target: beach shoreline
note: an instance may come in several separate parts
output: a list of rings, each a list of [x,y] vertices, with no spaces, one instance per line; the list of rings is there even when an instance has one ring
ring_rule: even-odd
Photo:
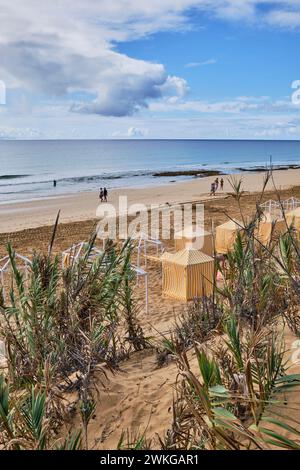
[[[96,212],[100,202],[98,192],[90,191],[48,198],[19,202],[4,203],[0,205],[0,233],[7,233],[21,231],[26,229],[52,225],[58,213],[60,209],[60,223],[66,223],[91,220],[96,219]],[[144,204],[149,209],[152,203],[157,205],[168,204],[177,204],[191,202],[203,202],[212,198],[209,193],[211,184],[215,179],[215,175],[206,177],[153,186],[147,186],[139,188],[132,188],[114,189],[109,192],[109,203],[114,205],[118,214],[118,202],[120,196],[127,196],[128,205],[137,204]],[[215,198],[222,198],[232,190],[228,179],[233,178],[237,179],[242,178],[242,189],[250,193],[261,192],[263,185],[264,173],[250,171],[224,176],[224,191],[218,191]],[[287,189],[300,184],[300,169],[273,170],[273,177],[266,186],[266,191],[274,191],[274,182],[278,190]]]

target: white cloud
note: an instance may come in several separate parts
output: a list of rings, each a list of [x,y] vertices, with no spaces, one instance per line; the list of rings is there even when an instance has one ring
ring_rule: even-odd
[[[258,97],[250,97],[244,96],[229,100],[217,101],[187,100],[173,99],[166,98],[158,102],[154,102],[150,104],[150,110],[154,112],[172,112],[177,111],[181,112],[212,113],[219,114],[226,113],[235,114],[255,112],[279,112],[300,111],[300,107],[292,103],[291,99],[273,100],[266,96]]]
[[[190,62],[186,64],[185,63],[185,68],[194,68],[199,67],[216,64],[217,62],[217,60],[213,58],[200,62]]]
[[[207,138],[229,138],[233,139],[272,138],[271,134],[277,134],[278,138],[289,139],[300,139],[300,117],[299,108],[295,108],[288,111],[278,109],[275,113],[270,113],[267,109],[249,110],[243,112],[213,113],[200,112],[158,113],[143,112],[138,115],[122,118],[91,115],[87,119],[85,115],[78,113],[67,115],[67,111],[62,107],[48,106],[46,112],[42,106],[38,114],[32,113],[26,117],[26,126],[23,116],[12,117],[6,114],[5,119],[6,127],[11,129],[2,134],[3,138],[30,138],[30,134],[26,129],[38,129],[39,135],[35,134],[32,138],[43,138],[60,139],[64,138],[77,139],[109,139],[113,138],[128,139],[134,132],[129,130],[130,128],[141,129],[144,135],[139,137],[155,139],[174,138],[196,139]],[[18,133],[12,130],[18,128]]]
[[[179,111],[184,112],[207,113],[239,113],[244,111],[258,109],[257,103],[249,103],[238,100],[227,101],[211,102],[207,102],[198,100],[170,102],[170,100],[164,100],[164,101],[155,103],[151,103],[150,110],[156,112],[164,112]]]
[[[15,0],[9,3],[5,0],[0,0],[0,57],[0,77],[11,86],[19,87],[27,91],[48,96],[65,96],[75,91],[86,92],[94,96],[93,104],[88,101],[73,106],[72,110],[90,113],[119,116],[129,115],[146,106],[150,99],[159,99],[172,86],[180,97],[186,92],[187,86],[183,79],[178,77],[169,77],[163,65],[134,59],[115,51],[115,43],[132,40],[163,30],[180,30],[190,28],[193,20],[186,13],[192,8],[198,8],[201,12],[231,20],[241,20],[275,24],[281,26],[300,26],[300,3],[295,0],[152,0],[103,0],[99,1],[89,0],[65,0],[42,3],[38,0]],[[214,64],[215,58],[202,62],[193,62],[186,66],[195,66]],[[261,11],[259,6],[269,4],[268,11]]]
[[[269,13],[266,17],[267,22],[271,24],[271,25],[275,25],[279,26],[283,28],[296,28],[300,26],[300,9],[299,11],[295,10],[277,10]]]
[[[168,76],[164,83],[161,85],[160,90],[163,96],[164,95],[169,95],[173,96],[184,97],[187,93],[189,89],[188,85],[185,79],[174,76]]]
[[[44,137],[42,133],[39,130],[30,128],[20,128],[4,127],[0,127],[0,139],[10,140],[25,139],[23,140],[30,139],[39,139]]]
[[[144,128],[132,126],[133,127],[129,127],[126,131],[117,130],[119,131],[114,131],[111,133],[111,137],[114,138],[143,138],[147,137],[149,133],[149,129],[148,128]]]
[[[127,136],[129,137],[133,137],[131,138],[138,137],[146,137],[148,134],[149,130],[144,128],[131,127],[128,129]]]
[[[94,95],[94,101],[87,100],[72,107],[73,111],[100,114],[107,116],[123,116],[130,115],[142,108],[147,107],[148,100],[159,98],[172,89],[181,96],[184,92],[185,81],[178,77],[170,77],[162,64],[148,62],[131,58],[114,50],[114,41],[130,40],[158,30],[180,28],[186,23],[184,15],[181,14],[184,8],[198,3],[191,0],[165,1],[163,5],[155,0],[149,5],[147,1],[120,0],[112,2],[105,0],[98,2],[87,0],[83,3],[78,0],[73,1],[49,2],[42,6],[38,0],[16,1],[9,5],[5,0],[0,0],[0,21],[1,25],[0,38],[0,76],[4,78],[10,86],[18,87],[32,93],[48,96],[64,96],[77,91]]]
[[[125,73],[120,76],[116,73],[114,76],[113,70],[110,70],[111,77],[108,83],[102,81],[102,87],[96,100],[91,103],[85,103],[72,106],[72,111],[90,114],[98,114],[106,116],[111,116],[122,117],[131,115],[143,108],[148,108],[148,100],[161,98],[165,96],[173,95],[177,98],[183,97],[187,92],[188,88],[185,80],[175,76],[166,76],[164,68],[160,65],[143,62],[140,66],[143,70],[142,74],[137,75],[127,69]]]
[[[253,26],[270,25],[281,28],[295,28],[300,26],[300,0],[162,0],[84,0],[62,0],[42,3],[38,0],[15,0],[11,2],[0,0],[0,79],[5,81],[9,90],[15,88],[25,96],[22,106],[10,106],[11,116],[6,113],[5,118],[13,136],[24,131],[24,135],[30,135],[31,129],[41,129],[41,135],[48,135],[50,127],[53,136],[81,135],[84,127],[87,136],[100,135],[110,136],[118,127],[111,116],[123,119],[121,132],[125,135],[129,128],[145,128],[132,120],[136,112],[140,111],[141,122],[145,119],[144,112],[147,108],[152,112],[210,113],[231,115],[253,113],[294,111],[287,99],[278,101],[236,98],[210,102],[185,99],[190,87],[182,77],[171,76],[162,64],[132,58],[117,51],[117,44],[123,41],[132,41],[160,31],[182,31],[194,27],[192,15],[188,14],[191,8],[197,8],[202,15],[194,15],[203,26],[207,15],[231,21],[250,22]],[[216,59],[212,58],[203,61],[188,63],[187,68],[214,64]],[[99,131],[99,123],[103,126],[104,130]],[[151,126],[146,125],[150,130],[152,136]],[[107,121],[101,120],[102,115]]]

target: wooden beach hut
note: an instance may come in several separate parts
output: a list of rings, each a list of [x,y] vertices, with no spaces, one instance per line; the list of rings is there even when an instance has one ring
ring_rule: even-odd
[[[213,238],[212,233],[205,230],[202,228],[195,229],[194,231],[192,226],[188,226],[182,230],[178,231],[174,234],[175,246],[175,251],[180,251],[189,246],[192,246],[197,249],[210,256],[213,256],[214,252],[213,242]]]
[[[205,295],[208,296],[212,293],[213,288],[214,266],[214,261],[212,257],[193,248],[189,247],[173,254],[166,252],[161,256],[162,264],[162,274],[163,294],[176,299],[186,301],[201,297]]]
[[[230,220],[225,223],[216,227],[215,240],[215,245],[216,253],[222,254],[226,254],[233,249],[234,244],[238,233],[243,231],[242,227],[243,223],[235,220]]]
[[[300,207],[297,208],[291,211],[286,214],[286,219],[288,226],[294,225],[293,226],[294,228],[298,234],[299,237],[300,231]]]
[[[262,219],[258,222],[257,227],[255,233],[255,237],[264,245],[269,245],[272,236],[277,236],[285,232],[287,228],[285,222],[283,218],[275,218],[269,213],[264,215],[263,215]]]

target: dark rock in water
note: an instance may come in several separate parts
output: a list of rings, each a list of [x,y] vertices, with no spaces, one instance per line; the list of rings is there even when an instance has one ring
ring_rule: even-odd
[[[0,175],[0,180],[10,179],[14,179],[27,177],[31,175],[25,174],[19,174],[21,175],[15,174],[10,174],[8,175]]]
[[[241,168],[236,168],[237,171],[244,172],[264,172],[271,169],[270,168],[270,167],[265,166],[267,167],[261,167]],[[300,169],[300,165],[292,164],[290,165],[274,165],[272,166],[272,170],[281,170],[296,169]]]
[[[202,177],[213,176],[217,176],[225,173],[215,170],[207,170],[199,169],[197,170],[183,170],[169,171],[165,171],[153,173],[154,178],[155,177],[160,177],[189,176]]]

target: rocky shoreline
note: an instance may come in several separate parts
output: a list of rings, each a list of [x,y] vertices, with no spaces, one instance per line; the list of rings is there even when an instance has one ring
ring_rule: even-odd
[[[207,170],[199,169],[197,170],[185,170],[169,171],[165,171],[153,173],[152,177],[167,177],[188,176],[193,176],[201,178],[204,177],[213,176],[217,176],[225,173],[217,170]]]

